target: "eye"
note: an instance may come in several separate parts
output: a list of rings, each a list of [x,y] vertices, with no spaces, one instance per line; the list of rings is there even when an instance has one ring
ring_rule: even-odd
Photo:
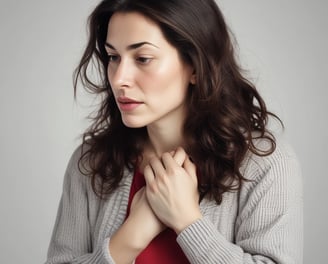
[[[137,57],[137,59],[136,59],[138,63],[143,64],[147,64],[151,62],[152,58],[146,57]]]
[[[111,62],[115,62],[119,61],[119,56],[117,55],[112,54],[108,54],[108,58],[109,64]]]

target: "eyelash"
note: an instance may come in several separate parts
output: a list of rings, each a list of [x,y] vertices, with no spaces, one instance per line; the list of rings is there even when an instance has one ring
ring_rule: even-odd
[[[119,57],[120,56],[109,54],[108,55],[108,59],[109,63],[112,62],[116,62]]]
[[[144,57],[140,56],[141,57],[137,57],[136,60],[139,64],[145,65],[151,62],[153,58],[148,57]],[[112,54],[108,54],[108,62],[110,63],[114,63],[118,61],[119,60],[119,56],[117,55]]]
[[[143,64],[147,64],[151,62],[152,60],[152,58],[146,57],[139,57],[136,59],[139,63]]]

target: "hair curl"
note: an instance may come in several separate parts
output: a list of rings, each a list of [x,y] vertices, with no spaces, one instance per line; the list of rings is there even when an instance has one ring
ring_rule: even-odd
[[[184,126],[184,133],[187,143],[187,152],[192,158],[197,167],[199,178],[199,190],[202,197],[206,196],[220,203],[225,192],[239,189],[245,179],[239,169],[248,151],[260,155],[269,155],[275,150],[275,137],[267,130],[268,117],[272,116],[280,120],[277,116],[267,110],[263,100],[252,83],[242,76],[242,71],[236,62],[233,45],[223,16],[214,0],[167,0],[163,1],[147,0],[104,0],[95,9],[89,17],[89,41],[80,62],[74,74],[74,88],[76,92],[79,79],[88,91],[101,95],[102,99],[91,126],[83,135],[82,154],[79,163],[81,171],[85,174],[91,176],[92,188],[100,198],[104,198],[117,188],[123,176],[125,168],[132,170],[140,159],[147,136],[146,128],[128,128],[122,122],[120,112],[116,105],[107,74],[108,57],[105,49],[108,21],[115,12],[139,12],[157,23],[168,41],[177,48],[183,60],[194,67],[197,81],[195,85],[190,85],[188,92],[188,111]],[[271,147],[264,151],[257,148],[254,143],[254,138],[265,138],[271,143]],[[96,67],[100,77],[97,83],[90,78],[88,70],[92,64]]]

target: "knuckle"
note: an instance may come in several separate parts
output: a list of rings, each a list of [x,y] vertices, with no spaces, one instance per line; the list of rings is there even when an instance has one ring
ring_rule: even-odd
[[[178,153],[185,154],[185,152],[183,148],[182,147],[178,147],[176,151]]]
[[[167,179],[167,174],[164,172],[159,172],[156,174],[156,178],[160,181],[164,183],[166,183]]]
[[[168,175],[173,176],[175,176],[181,174],[183,170],[181,167],[177,166],[173,167],[171,167],[167,169],[167,171]]]
[[[158,158],[156,157],[151,157],[149,161],[149,164],[153,164],[157,162]]]
[[[166,159],[170,157],[172,157],[172,155],[168,152],[166,152],[162,154],[162,159]]]
[[[156,193],[158,189],[157,186],[156,182],[154,182],[148,185],[149,192],[150,191],[152,193]]]

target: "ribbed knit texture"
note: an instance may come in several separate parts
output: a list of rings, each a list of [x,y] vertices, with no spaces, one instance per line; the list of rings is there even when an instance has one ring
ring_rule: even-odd
[[[278,143],[276,151],[268,157],[260,157],[249,153],[243,164],[241,170],[245,178],[251,180],[244,183],[240,191],[225,193],[221,204],[217,205],[214,201],[203,199],[200,205],[203,218],[192,224],[179,234],[177,241],[187,257],[192,264],[208,264],[219,263],[223,264],[264,263],[298,264],[302,263],[303,238],[303,204],[301,172],[297,161],[293,152],[286,144]],[[92,191],[89,178],[80,174],[77,165],[80,153],[80,148],[72,156],[66,171],[62,195],[50,244],[46,264],[63,263],[96,264],[114,264],[108,248],[110,238],[120,226],[125,218],[129,194],[133,173],[126,172],[124,177],[118,189],[105,201],[99,200]],[[258,146],[265,149],[266,145],[265,141],[259,141]]]

